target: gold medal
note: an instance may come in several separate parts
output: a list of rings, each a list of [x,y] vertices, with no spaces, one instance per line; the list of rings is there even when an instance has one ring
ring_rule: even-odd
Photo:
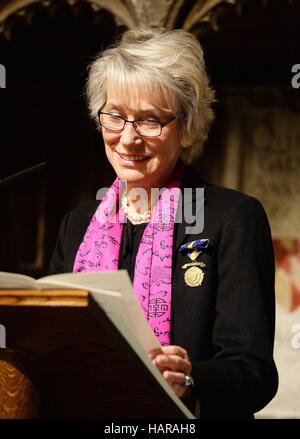
[[[184,274],[185,283],[189,286],[192,287],[196,287],[202,284],[204,277],[204,273],[202,269],[197,266],[191,266]]]

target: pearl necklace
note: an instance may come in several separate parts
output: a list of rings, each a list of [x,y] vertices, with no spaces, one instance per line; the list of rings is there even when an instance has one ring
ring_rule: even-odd
[[[150,222],[151,216],[151,210],[146,211],[148,212],[143,213],[139,213],[135,211],[132,207],[128,206],[128,202],[127,197],[125,194],[123,194],[121,202],[122,207],[126,216],[131,222],[131,223],[135,225],[137,224],[146,223]]]

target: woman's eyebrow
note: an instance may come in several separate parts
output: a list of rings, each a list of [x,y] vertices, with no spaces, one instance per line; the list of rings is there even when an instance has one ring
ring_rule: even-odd
[[[141,109],[135,110],[131,110],[132,112],[136,114],[147,114],[151,113],[156,115],[159,116],[161,112],[157,109],[154,107],[150,107],[148,108]],[[106,108],[108,109],[106,110],[111,110],[113,109],[125,111],[130,111],[130,110],[126,105],[119,104],[113,103],[109,103]]]
[[[105,105],[106,109],[122,109],[122,106],[112,103],[107,104]]]
[[[145,114],[149,114],[149,113],[153,114],[157,116],[160,116],[161,114],[162,113],[158,110],[154,108],[150,108],[146,109],[142,109],[137,112],[138,113]]]

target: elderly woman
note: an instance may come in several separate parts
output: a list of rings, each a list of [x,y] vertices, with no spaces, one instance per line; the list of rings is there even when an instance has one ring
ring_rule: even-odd
[[[204,182],[188,164],[201,153],[213,115],[211,107],[214,97],[206,74],[201,47],[192,35],[182,30],[166,31],[141,29],[126,32],[120,42],[100,54],[90,67],[87,89],[90,111],[102,133],[107,157],[118,176],[102,200],[77,209],[65,215],[51,263],[50,273],[96,271],[126,269],[131,277],[137,298],[150,326],[161,343],[161,348],[149,353],[149,357],[179,397],[184,401],[192,395],[200,403],[201,417],[219,417],[248,418],[265,406],[277,392],[277,375],[272,355],[274,331],[274,263],[270,230],[264,210],[257,200],[241,193]],[[202,211],[196,189],[204,189],[204,227],[193,227],[185,210],[193,208],[196,213],[193,224],[200,223]],[[186,201],[184,188],[190,188],[191,197]],[[166,190],[154,195],[153,188]],[[115,217],[107,215],[114,208]]]

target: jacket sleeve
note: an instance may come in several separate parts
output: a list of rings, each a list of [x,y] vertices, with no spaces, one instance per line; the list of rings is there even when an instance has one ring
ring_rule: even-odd
[[[192,371],[195,384],[194,392],[200,403],[200,417],[248,417],[265,406],[276,394],[278,383],[277,373],[273,358],[274,326],[275,320],[274,267],[274,256],[270,229],[266,215],[260,203],[252,197],[243,197],[224,214],[217,253],[217,265],[218,281],[213,340],[214,356],[206,361],[194,361]]]
[[[68,223],[69,213],[67,213],[64,217],[61,223],[58,235],[56,240],[56,244],[50,261],[48,274],[50,275],[64,273],[66,272],[65,250],[65,240],[67,227]]]
[[[72,272],[77,252],[86,232],[88,226],[99,204],[98,200],[85,205],[80,206],[75,209],[68,212],[64,217],[61,223],[54,251],[51,260],[49,268],[49,274],[54,274]]]

